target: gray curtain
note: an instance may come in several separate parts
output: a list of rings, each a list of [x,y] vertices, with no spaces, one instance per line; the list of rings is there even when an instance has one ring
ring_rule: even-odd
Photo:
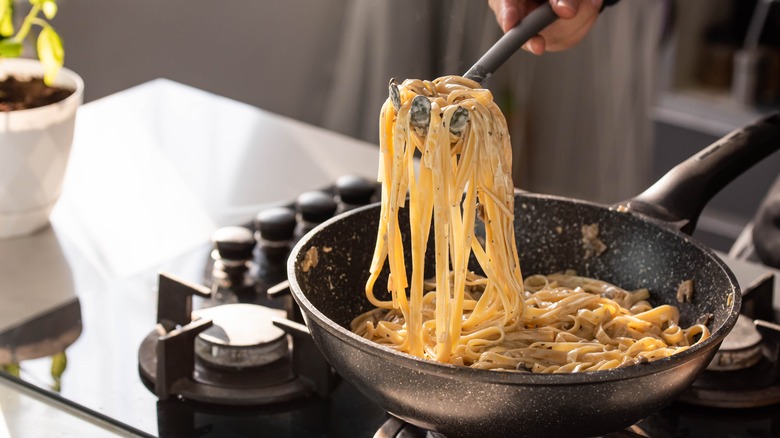
[[[600,202],[616,202],[638,193],[650,183],[652,131],[650,116],[664,15],[665,2],[661,0],[625,0],[603,13],[595,27],[582,43],[572,50],[537,57],[524,52],[517,53],[486,83],[508,119],[514,151],[513,169],[516,186],[530,191],[582,198]],[[373,142],[377,141],[379,108],[387,95],[387,82],[391,77],[432,79],[445,74],[462,74],[501,34],[493,14],[483,0],[414,1],[348,0],[335,74],[323,117],[323,126]]]

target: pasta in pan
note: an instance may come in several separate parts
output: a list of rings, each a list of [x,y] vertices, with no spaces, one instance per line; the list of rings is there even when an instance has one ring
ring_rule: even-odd
[[[679,325],[679,312],[674,306],[664,305],[653,308],[648,302],[648,290],[628,291],[602,281],[576,276],[573,272],[530,276],[523,281],[513,232],[514,190],[511,174],[511,147],[505,120],[489,91],[464,77],[448,76],[431,81],[408,80],[399,86],[400,104],[396,110],[390,98],[383,106],[380,118],[380,166],[378,179],[382,182],[381,214],[375,250],[366,285],[366,297],[377,308],[355,318],[350,326],[355,333],[409,354],[448,363],[479,368],[543,372],[578,372],[615,368],[669,356],[710,335],[702,323],[683,330]],[[430,119],[423,128],[414,122],[413,99],[424,95],[430,102]],[[387,285],[391,300],[378,300],[373,291],[383,266],[389,266]],[[435,254],[435,279],[424,279],[425,251],[432,237]],[[408,208],[410,229],[409,242],[402,241],[398,213],[401,208]],[[454,132],[451,128],[462,109],[468,111],[468,122],[462,131]],[[481,277],[468,270],[469,257],[474,256],[485,275]],[[485,225],[484,243],[473,234],[478,217]],[[414,155],[421,152],[419,170],[414,169]],[[404,244],[410,249],[411,260],[404,259]],[[411,265],[411,277],[407,277],[406,266]]]

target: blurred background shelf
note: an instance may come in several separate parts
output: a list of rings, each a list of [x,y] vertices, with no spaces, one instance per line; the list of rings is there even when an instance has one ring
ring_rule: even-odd
[[[658,72],[658,96],[652,112],[654,129],[652,177],[658,178],[682,159],[730,132],[768,113],[780,109],[780,2],[772,2],[765,19],[760,24],[761,29],[758,48],[754,51],[757,61],[755,70],[751,71],[756,87],[747,99],[737,91],[736,78],[741,72],[735,59],[744,51],[746,35],[758,4],[758,0],[674,0],[667,37],[661,47],[662,54]],[[775,154],[740,177],[715,197],[702,214],[695,237],[716,249],[727,251],[751,220],[766,192],[780,172],[780,156]]]
[[[661,93],[654,108],[653,117],[655,122],[678,127],[716,137],[720,137],[740,127],[745,125],[767,113],[773,109],[753,106],[746,106],[735,103],[730,94],[723,92],[716,92],[705,89],[688,89],[684,90],[666,91]]]

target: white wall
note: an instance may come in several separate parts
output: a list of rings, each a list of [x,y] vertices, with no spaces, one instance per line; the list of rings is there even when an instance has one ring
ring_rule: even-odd
[[[165,77],[279,113],[314,123],[318,122],[326,93],[320,91],[320,82],[330,84],[336,47],[339,42],[344,0],[210,0],[60,0],[59,14],[53,22],[65,42],[66,66],[80,73],[86,82],[85,100],[89,101],[158,77]]]

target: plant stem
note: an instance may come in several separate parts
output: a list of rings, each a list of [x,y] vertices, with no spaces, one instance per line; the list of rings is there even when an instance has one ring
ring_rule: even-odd
[[[23,21],[22,25],[14,38],[15,41],[21,43],[26,37],[30,30],[32,25],[41,9],[41,5],[33,5],[30,11]]]
[[[36,17],[31,20],[31,24],[36,24],[42,28],[51,28],[51,25],[46,20]]]

